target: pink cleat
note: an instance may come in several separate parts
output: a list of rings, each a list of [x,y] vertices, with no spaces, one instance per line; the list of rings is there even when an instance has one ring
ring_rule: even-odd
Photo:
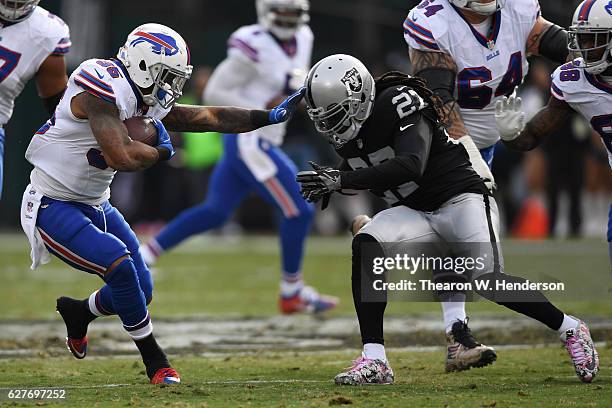
[[[588,328],[584,322],[580,321],[579,325],[574,329],[567,330],[564,334],[561,335],[561,340],[564,344],[575,367],[576,374],[581,381],[587,383],[592,382],[599,369],[599,357],[595,347]]]
[[[392,370],[387,361],[376,359],[368,359],[362,356],[353,362],[353,365],[345,372],[338,374],[335,378],[335,383],[338,385],[351,385],[355,386],[362,385],[373,385],[378,384],[382,385],[389,384],[393,384],[394,380],[394,375]]]

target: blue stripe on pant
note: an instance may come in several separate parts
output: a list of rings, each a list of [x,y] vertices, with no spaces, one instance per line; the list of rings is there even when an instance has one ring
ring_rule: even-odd
[[[294,164],[280,148],[260,140],[260,147],[275,164],[278,170],[276,176],[261,184],[241,159],[238,149],[237,135],[224,135],[224,155],[215,168],[210,181],[207,197],[204,203],[183,212],[175,219],[155,238],[161,249],[169,250],[190,236],[219,227],[225,223],[248,194],[253,191],[269,203],[276,206],[281,212],[283,217],[280,227],[280,235],[282,250],[282,265],[284,273],[292,275],[300,272],[303,254],[304,241],[309,231],[315,208],[301,197],[299,186],[295,180],[297,170]]]
[[[139,333],[143,332],[140,324],[148,319],[146,305],[152,298],[153,283],[150,273],[139,252],[139,242],[120,212],[107,202],[97,207],[75,202],[65,202],[43,197],[37,219],[37,227],[49,251],[68,264],[80,270],[101,276],[107,284],[100,291],[100,305],[107,313],[119,315],[125,326],[138,327]],[[119,259],[127,255],[131,256],[110,272],[106,273],[107,269]]]

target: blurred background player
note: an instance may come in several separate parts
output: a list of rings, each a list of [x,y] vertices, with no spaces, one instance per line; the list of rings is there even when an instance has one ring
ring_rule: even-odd
[[[0,0],[0,59],[3,63],[0,68],[0,200],[2,196],[3,174],[3,163],[5,136],[3,128],[10,119],[13,112],[14,102],[30,79],[35,76],[38,93],[50,115],[52,115],[66,87],[68,80],[64,56],[69,51],[71,44],[68,26],[58,17],[38,6],[39,0]]]
[[[67,345],[75,357],[80,359],[86,356],[88,341],[86,334],[89,323],[98,317],[117,314],[141,353],[151,384],[181,382],[178,373],[171,367],[165,354],[156,342],[147,305],[151,302],[153,285],[150,273],[139,252],[139,242],[119,211],[109,203],[111,183],[117,171],[139,171],[171,158],[174,150],[164,124],[173,131],[247,131],[286,120],[303,96],[298,93],[278,107],[269,111],[234,108],[212,108],[175,104],[192,72],[187,44],[177,32],[161,24],[145,24],[132,31],[115,59],[94,59],[83,62],[71,75],[65,97],[61,100],[55,115],[38,131],[28,147],[26,157],[34,166],[31,176],[31,183],[24,192],[21,215],[22,226],[31,244],[32,268],[48,262],[51,253],[75,268],[99,276],[107,284],[83,301],[61,296],[57,301],[57,308],[67,327]],[[158,145],[153,147],[130,139],[124,120],[143,115],[154,118],[158,134]]]
[[[295,180],[296,166],[280,148],[287,128],[283,125],[261,129],[250,133],[224,135],[224,155],[213,172],[205,202],[182,213],[141,249],[147,265],[152,266],[159,256],[191,236],[222,226],[249,193],[254,192],[278,209],[283,217],[280,226],[280,240],[282,252],[282,275],[279,304],[280,312],[287,314],[298,312],[320,312],[336,307],[338,299],[321,295],[311,287],[304,285],[301,269],[305,242],[314,213],[313,207],[302,198]],[[271,107],[303,85],[306,73],[310,67],[314,36],[309,26],[309,0],[256,0],[258,24],[241,27],[228,40],[228,56],[215,70],[206,88],[204,99],[207,104],[240,106],[257,109]]]
[[[496,120],[501,137],[505,144],[513,149],[525,151],[533,149],[538,146],[551,134],[559,130],[565,124],[560,118],[567,117],[575,111],[582,115],[599,135],[607,151],[609,162],[612,169],[612,3],[608,0],[586,0],[579,5],[574,14],[568,47],[575,59],[557,69],[552,75],[551,96],[547,106],[543,109],[525,125],[525,114],[521,109],[521,99],[513,96],[497,102]],[[609,245],[610,260],[612,264],[612,204],[610,204],[607,238]]]
[[[536,290],[524,290],[520,294],[497,288],[496,282],[526,283],[524,278],[504,274],[504,260],[499,242],[499,214],[495,200],[483,181],[472,168],[469,157],[459,144],[451,142],[442,122],[440,106],[422,79],[391,71],[375,80],[361,61],[347,55],[333,55],[317,63],[308,74],[306,98],[309,114],[319,132],[330,139],[343,160],[339,168],[323,167],[311,162],[314,170],[297,173],[304,197],[311,202],[323,201],[323,207],[333,193],[345,189],[368,190],[386,200],[391,208],[380,212],[355,235],[352,245],[352,292],[363,344],[362,355],[349,370],[336,376],[335,383],[345,385],[392,384],[394,377],[385,353],[383,319],[387,303],[386,290],[378,290],[372,283],[382,278],[371,269],[376,258],[393,257],[393,246],[404,245],[399,251],[422,253],[415,245],[422,245],[429,250],[435,247],[437,256],[468,257],[486,259],[484,269],[463,273],[454,271],[434,270],[434,280],[443,275],[447,282],[467,281],[477,279],[487,282],[497,290],[484,289],[476,291],[483,297],[516,312],[537,320],[559,334],[568,351],[578,377],[584,382],[591,382],[599,370],[599,359],[586,324],[556,308],[542,293]],[[454,322],[449,336],[462,347],[474,348],[479,346],[463,322]],[[457,370],[487,365],[497,358],[493,350],[485,350],[482,354],[456,361]]]
[[[542,55],[554,61],[563,62],[567,59],[567,32],[560,27],[549,22],[541,16],[538,0],[428,0],[411,10],[404,24],[404,37],[409,46],[410,57],[414,73],[427,81],[428,85],[443,102],[445,119],[450,137],[461,141],[470,155],[473,167],[480,176],[486,180],[489,187],[494,187],[493,175],[490,171],[499,134],[492,125],[494,118],[496,101],[512,93],[528,72],[528,55]],[[446,333],[451,334],[454,323],[466,320],[465,303],[465,293],[446,293],[441,296]],[[470,368],[460,362],[461,354],[456,353],[462,347],[451,336],[447,336],[448,348],[447,370],[453,371],[459,367]],[[472,352],[488,353],[492,348],[479,345]],[[478,156],[478,150],[484,162]]]

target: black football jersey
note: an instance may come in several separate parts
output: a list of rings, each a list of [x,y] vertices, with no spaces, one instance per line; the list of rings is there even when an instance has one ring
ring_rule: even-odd
[[[341,170],[355,170],[375,167],[399,156],[406,157],[414,156],[416,163],[422,163],[425,167],[418,172],[419,176],[409,177],[405,180],[394,181],[394,187],[389,187],[384,178],[391,178],[383,173],[371,174],[367,182],[359,185],[366,186],[374,194],[382,198],[391,206],[403,205],[421,211],[434,211],[446,202],[456,196],[465,193],[490,194],[484,182],[473,169],[467,152],[461,143],[452,141],[441,124],[435,120],[435,113],[431,107],[423,107],[423,102],[413,90],[405,86],[397,86],[383,90],[376,98],[373,112],[363,125],[357,137],[335,150],[344,160]],[[415,138],[426,138],[427,142],[421,144],[418,152],[413,152],[414,148],[410,147]]]

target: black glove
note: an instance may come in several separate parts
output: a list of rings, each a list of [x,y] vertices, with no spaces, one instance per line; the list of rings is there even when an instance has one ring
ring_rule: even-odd
[[[323,199],[322,207],[323,211],[327,207],[332,193],[341,190],[340,171],[329,167],[324,167],[312,162],[308,163],[313,167],[314,171],[302,171],[297,174],[297,182],[301,184],[301,194],[308,202],[315,203]]]

